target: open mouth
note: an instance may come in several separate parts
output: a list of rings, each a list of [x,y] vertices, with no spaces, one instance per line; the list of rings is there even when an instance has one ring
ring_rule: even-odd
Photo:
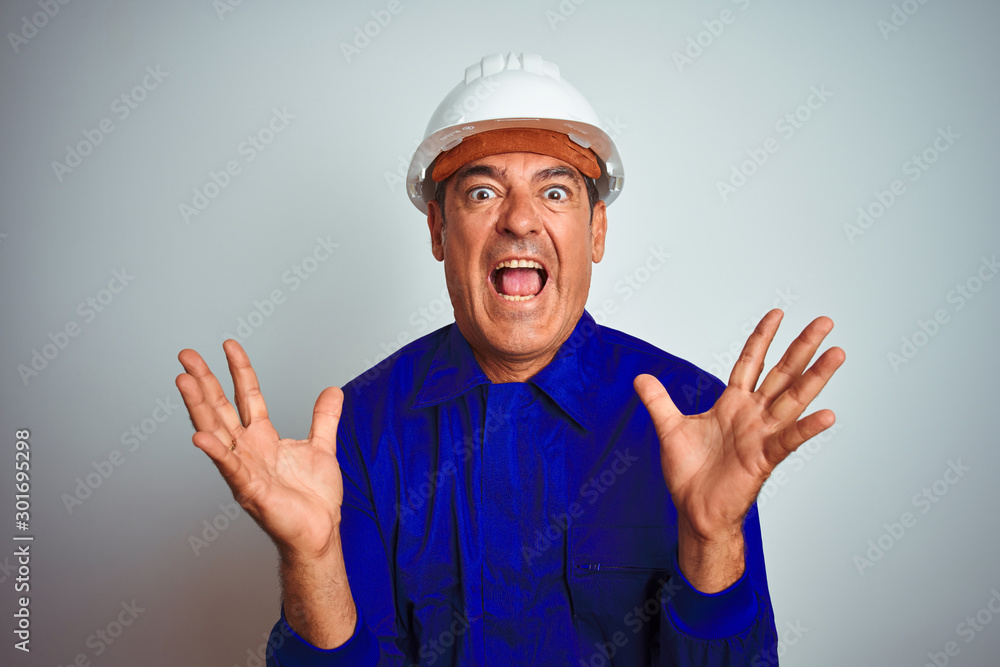
[[[535,298],[543,289],[547,281],[548,276],[546,271],[542,265],[534,260],[514,259],[498,263],[491,273],[489,279],[495,290],[500,296],[509,301],[525,301]]]

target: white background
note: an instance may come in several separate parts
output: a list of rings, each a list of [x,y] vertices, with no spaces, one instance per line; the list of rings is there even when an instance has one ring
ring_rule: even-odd
[[[31,655],[13,650],[13,541],[0,549],[3,665],[66,665],[82,654],[94,665],[250,665],[279,611],[275,554],[270,543],[245,514],[229,523],[220,507],[233,500],[214,467],[190,442],[191,427],[182,408],[167,416],[156,401],[179,407],[177,351],[195,347],[227,382],[221,343],[246,318],[258,323],[245,342],[279,433],[303,438],[314,399],[327,384],[343,385],[394,347],[451,321],[422,216],[408,203],[399,179],[432,111],[472,63],[492,52],[538,52],[589,98],[619,145],[626,171],[624,194],[611,207],[607,257],[595,270],[589,308],[603,320],[727,378],[730,349],[783,293],[787,305],[773,360],[811,318],[826,313],[837,323],[828,341],[847,350],[847,362],[816,403],[838,413],[838,431],[781,466],[760,500],[767,564],[778,627],[798,622],[806,634],[782,649],[784,665],[922,665],[954,640],[953,665],[997,665],[1000,618],[971,634],[961,630],[1000,587],[996,429],[1000,279],[976,283],[981,265],[998,254],[997,4],[983,0],[908,2],[895,15],[891,1],[804,3],[781,0],[686,2],[473,2],[410,0],[355,54],[343,50],[387,4],[245,1],[225,12],[209,0],[68,2],[49,18],[35,1],[13,0],[0,9],[1,216],[0,221],[0,544],[13,535],[14,430],[31,429]],[[241,169],[201,212],[186,219],[180,211],[232,159]],[[772,136],[780,148],[724,199],[718,187]],[[276,108],[295,116],[250,163],[238,147],[269,123]],[[312,254],[319,237],[340,245],[295,291],[283,275]],[[114,127],[69,173],[53,167],[104,120]],[[905,188],[868,228],[846,229],[898,179]],[[143,611],[111,645],[95,639],[132,600]],[[954,138],[925,171],[906,170],[949,127]],[[145,79],[149,88],[123,119],[121,99]],[[250,315],[277,288],[285,299],[267,317]],[[665,268],[645,270],[651,246],[672,254]],[[886,532],[906,511],[916,522],[897,539]],[[951,462],[969,468],[953,485],[940,481]],[[879,539],[889,549],[869,566],[859,562]],[[919,327],[941,309],[948,320],[926,336]],[[122,271],[134,277],[116,294],[101,292]],[[791,135],[775,124],[796,111],[803,120]],[[802,109],[814,87],[829,92],[824,102]],[[914,503],[938,480],[934,504]],[[112,297],[99,313],[77,304]],[[199,547],[212,520],[225,528]],[[57,335],[72,321],[80,328],[73,338]],[[146,440],[121,440],[134,427]],[[955,288],[980,289],[967,301]],[[157,84],[146,68],[167,73]]]

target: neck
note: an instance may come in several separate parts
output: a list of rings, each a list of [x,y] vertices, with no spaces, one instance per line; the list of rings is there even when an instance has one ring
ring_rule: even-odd
[[[486,357],[473,348],[474,356],[485,374],[494,384],[517,382],[525,382],[535,375],[551,362],[558,348],[545,356],[524,361],[500,359],[493,357]]]

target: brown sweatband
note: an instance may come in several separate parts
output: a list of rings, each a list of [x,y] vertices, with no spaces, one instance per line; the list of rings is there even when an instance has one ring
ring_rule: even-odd
[[[601,167],[594,152],[575,143],[564,133],[534,128],[511,128],[482,132],[465,138],[455,147],[441,154],[436,158],[431,176],[436,183],[445,180],[465,164],[491,155],[515,152],[527,152],[551,156],[568,163],[579,170],[585,176],[595,179],[601,175]]]

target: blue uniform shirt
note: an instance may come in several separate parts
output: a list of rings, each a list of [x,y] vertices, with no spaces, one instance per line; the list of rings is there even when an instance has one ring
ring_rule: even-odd
[[[551,363],[525,383],[493,384],[484,373],[455,323],[415,341],[346,386],[344,408],[338,431],[338,453],[345,487],[341,531],[346,565],[359,619],[353,638],[337,649],[321,650],[306,643],[280,618],[271,635],[268,665],[290,667],[320,665],[663,665],[769,665],[777,639],[766,579],[756,505],[745,519],[746,573],[728,589],[710,596],[690,587],[677,567],[677,516],[662,475],[657,435],[631,381],[642,372],[657,375],[682,413],[693,414],[709,410],[724,388],[721,382],[690,364],[629,335],[596,324],[586,311]]]

